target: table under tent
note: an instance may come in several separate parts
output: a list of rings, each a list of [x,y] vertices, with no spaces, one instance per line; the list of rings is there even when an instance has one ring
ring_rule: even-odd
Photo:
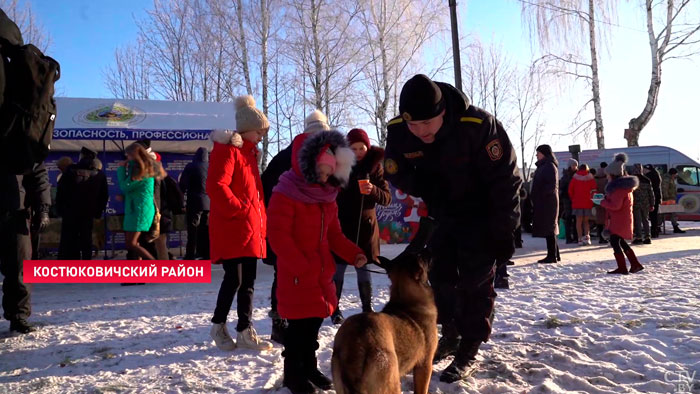
[[[104,248],[104,257],[108,258],[107,248],[111,248],[113,257],[115,251],[124,247],[124,235],[122,231],[123,203],[114,198],[120,193],[116,174],[119,162],[124,160],[123,149],[137,140],[149,139],[153,150],[161,155],[164,168],[170,176],[178,180],[185,166],[191,161],[196,150],[200,147],[212,148],[208,136],[213,129],[235,128],[235,113],[233,105],[229,103],[187,102],[74,98],[57,98],[58,113],[50,153],[46,161],[46,165],[52,187],[52,197],[55,198],[55,190],[60,174],[56,161],[65,155],[77,162],[81,148],[85,147],[97,152],[108,180],[110,197],[104,217],[96,221],[93,232],[93,244],[99,250]],[[41,251],[48,251],[57,249],[60,238],[61,219],[53,216],[49,229],[41,235]],[[176,215],[174,222],[174,232],[169,234],[169,247],[182,247],[186,240],[184,215]]]

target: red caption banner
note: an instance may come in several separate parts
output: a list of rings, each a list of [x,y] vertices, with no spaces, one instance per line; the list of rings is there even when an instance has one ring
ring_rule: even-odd
[[[25,260],[23,266],[24,282],[29,283],[211,283],[211,260],[51,260]]]

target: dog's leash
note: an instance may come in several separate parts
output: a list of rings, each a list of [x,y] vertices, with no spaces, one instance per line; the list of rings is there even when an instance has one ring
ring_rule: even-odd
[[[364,267],[359,267],[361,268],[356,268],[357,270],[361,270],[373,273],[385,275],[388,275],[386,271],[378,271],[369,269]]]

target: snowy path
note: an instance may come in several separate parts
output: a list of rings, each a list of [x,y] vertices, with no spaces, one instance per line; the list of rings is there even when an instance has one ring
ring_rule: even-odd
[[[540,266],[534,262],[543,257],[544,241],[526,238],[526,249],[517,251],[515,267],[509,267],[512,289],[499,292],[492,341],[482,346],[480,372],[466,382],[452,385],[439,384],[437,376],[449,361],[436,365],[431,386],[431,393],[594,392],[672,392],[690,388],[687,381],[682,388],[679,383],[700,370],[700,232],[697,223],[685,223],[696,229],[683,236],[666,236],[652,245],[635,248],[646,271],[624,277],[606,275],[604,270],[614,268],[610,247],[562,247],[563,264]],[[25,336],[10,337],[7,322],[0,323],[0,393],[41,392],[225,392],[246,393],[273,392],[281,386],[282,370],[281,346],[262,354],[238,350],[228,354],[215,349],[209,339],[210,318],[223,271],[215,265],[211,284],[152,285],[129,287],[106,284],[35,285],[33,321],[43,324],[41,331]],[[272,268],[259,264],[254,317],[259,334],[270,335],[270,321],[268,315]],[[329,373],[332,342],[336,329],[326,321],[321,330],[321,369]],[[346,280],[346,295],[341,302],[347,316],[360,310],[353,270],[349,269]],[[375,309],[379,309],[387,299],[387,278],[375,273]],[[383,246],[383,255],[394,256],[403,248],[399,246]],[[700,373],[696,373],[692,392],[700,393]],[[412,392],[410,376],[403,381],[404,392]]]

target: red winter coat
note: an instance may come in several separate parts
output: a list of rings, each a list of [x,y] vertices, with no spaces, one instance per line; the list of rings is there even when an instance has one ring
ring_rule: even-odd
[[[600,205],[606,209],[607,217],[607,227],[611,233],[619,236],[625,239],[633,239],[633,192],[638,186],[638,181],[637,177],[631,176],[625,176],[612,180],[606,187],[606,194],[605,198]]]
[[[593,175],[587,170],[579,170],[573,177],[568,188],[568,193],[572,203],[572,209],[592,209],[594,204],[591,199],[597,188],[597,184]]]
[[[300,198],[293,198],[283,190],[290,190],[288,179],[296,179],[297,183],[312,185],[306,178],[313,176],[300,168],[299,161],[309,161],[300,167],[314,166],[319,147],[329,145],[335,148],[338,144],[345,144],[343,134],[337,133],[340,138],[336,139],[334,132],[324,132],[307,138],[315,140],[303,145],[306,152],[298,153],[307,135],[297,137],[293,144],[293,169],[282,175],[280,182],[274,190],[268,206],[268,240],[277,257],[277,288],[278,310],[281,317],[289,319],[318,318],[326,318],[334,312],[337,304],[336,290],[332,279],[336,269],[331,251],[348,263],[353,264],[357,255],[364,254],[362,250],[343,235],[338,217],[338,208],[335,201],[335,194],[326,202],[305,202]],[[350,173],[350,168],[340,169],[340,164],[337,172]]]
[[[218,263],[223,259],[229,259],[241,257],[253,257],[262,258],[266,256],[266,216],[263,198],[263,190],[257,163],[258,150],[253,143],[243,140],[236,132],[217,130],[212,133],[214,145],[210,158],[206,184],[206,191],[210,199],[209,231],[211,261]]]

